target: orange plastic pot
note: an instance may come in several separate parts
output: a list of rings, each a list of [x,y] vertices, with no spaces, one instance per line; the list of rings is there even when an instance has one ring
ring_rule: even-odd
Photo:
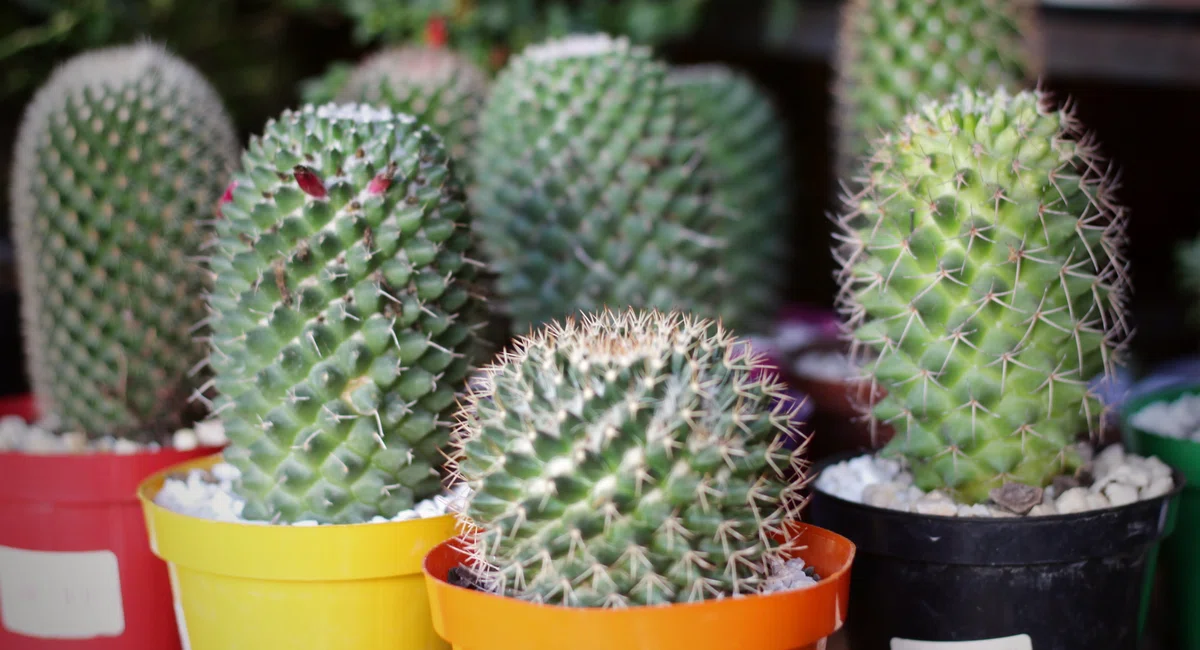
[[[438,545],[425,557],[424,570],[435,630],[457,650],[817,650],[821,641],[842,627],[848,607],[850,570],[856,549],[848,539],[812,525],[798,523],[793,526],[794,537],[802,548],[794,554],[815,568],[822,579],[815,585],[801,590],[688,604],[620,609],[578,608],[535,604],[451,585],[447,580],[448,571],[465,561],[461,536]]]

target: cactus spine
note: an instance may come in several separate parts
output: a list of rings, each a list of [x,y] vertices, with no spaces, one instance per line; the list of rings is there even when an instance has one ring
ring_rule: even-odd
[[[216,92],[196,70],[158,45],[143,43],[85,52],[60,66],[29,103],[18,131],[11,183],[11,202],[20,286],[25,349],[32,386],[42,412],[58,416],[63,426],[94,438],[111,435],[154,441],[195,418],[187,399],[205,382],[203,374],[189,372],[206,354],[195,327],[204,320],[205,275],[198,262],[215,206],[237,162],[238,144],[234,129]]]
[[[463,193],[441,140],[413,117],[366,105],[327,105],[286,111],[251,140],[219,226],[219,242],[211,265],[217,277],[210,301],[213,314],[212,364],[220,396],[216,403],[231,443],[225,458],[242,471],[236,489],[246,502],[244,518],[288,522],[304,519],[345,524],[392,516],[441,491],[442,445],[449,439],[449,418],[475,358],[475,334],[484,315],[473,286],[477,266]]]
[[[1069,109],[1053,110],[1042,92],[971,91],[964,88],[943,101],[927,101],[875,145],[862,192],[851,198],[840,222],[840,306],[853,331],[855,354],[862,353],[868,378],[888,393],[873,408],[873,419],[891,424],[898,433],[885,451],[905,455],[920,489],[943,489],[965,503],[983,502],[991,489],[1010,481],[1042,486],[1077,465],[1074,443],[1079,432],[1096,432],[1103,407],[1087,385],[1097,374],[1110,374],[1127,333],[1127,263],[1123,256],[1125,212],[1115,203],[1091,138],[1079,138],[1079,125]]]
[[[913,110],[920,98],[943,99],[961,85],[985,91],[1001,87],[1012,89],[1036,79],[1041,70],[1041,55],[1036,37],[1038,6],[1031,0],[848,0],[843,8],[835,72],[837,174],[846,181],[870,152],[872,140],[897,127],[903,116]]]
[[[679,314],[627,309],[622,312],[607,311],[552,323],[521,339],[484,373],[465,398],[456,435],[455,471],[471,490],[461,517],[473,543],[473,563],[496,592],[525,600],[588,608],[688,602],[759,591],[772,561],[791,548],[782,531],[803,504],[796,495],[807,483],[803,444],[793,452],[783,447],[784,436],[796,435],[794,412],[783,408],[781,386],[770,376],[753,378],[758,361],[747,344],[713,322]]]

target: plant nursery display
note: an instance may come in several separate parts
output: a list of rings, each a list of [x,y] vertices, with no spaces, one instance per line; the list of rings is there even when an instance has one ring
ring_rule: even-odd
[[[512,345],[471,384],[459,416],[451,468],[466,489],[458,512],[464,533],[434,549],[425,563],[436,629],[456,647],[480,650],[520,647],[546,650],[563,647],[563,634],[578,648],[801,648],[825,638],[841,626],[853,546],[838,536],[797,521],[808,479],[803,444],[787,450],[783,439],[798,435],[791,403],[772,373],[755,374],[762,362],[745,341],[712,321],[675,312],[629,309],[588,313],[544,325]]]
[[[223,650],[237,646],[305,648],[444,648],[432,629],[419,565],[427,549],[453,534],[453,518],[443,514],[448,499],[440,471],[456,399],[477,359],[477,336],[487,314],[477,292],[473,237],[463,191],[441,137],[413,116],[366,104],[327,104],[286,110],[252,138],[221,209],[209,265],[215,278],[209,298],[215,410],[231,442],[221,456],[166,470],[140,487],[153,548],[170,564],[182,634],[194,650]]]
[[[1157,459],[1132,456],[1116,445],[1094,455],[1075,439],[1102,427],[1104,409],[1091,379],[1111,376],[1127,341],[1129,279],[1123,252],[1127,214],[1116,202],[1096,144],[1069,109],[1057,109],[1042,91],[960,89],[944,100],[926,100],[879,140],[863,170],[864,188],[846,199],[835,255],[842,283],[838,298],[856,364],[883,395],[866,404],[873,422],[890,424],[896,435],[880,453],[827,464],[819,472],[810,513],[814,523],[848,536],[860,549],[847,635],[856,650],[886,649],[893,640],[962,641],[1024,636],[1037,648],[1134,648],[1158,542],[1172,530],[1183,477]]]
[[[466,163],[477,127],[477,119],[488,90],[489,78],[485,72],[463,56],[444,47],[404,45],[391,47],[371,54],[354,67],[345,68],[343,64],[334,64],[322,80],[306,97],[307,102],[318,105],[329,102],[360,102],[387,106],[394,111],[415,116],[421,122],[427,124],[443,138],[456,167],[456,171],[466,184],[469,168]]]
[[[675,309],[723,319],[730,327],[754,317],[720,296],[752,290],[736,283],[752,265],[763,278],[775,271],[768,260],[756,259],[758,249],[733,246],[732,239],[759,227],[749,222],[771,219],[771,214],[750,210],[739,212],[723,202],[745,199],[739,191],[722,191],[720,178],[757,157],[752,150],[740,164],[727,148],[733,137],[711,135],[719,129],[733,130],[733,125],[711,125],[717,109],[698,111],[692,106],[691,95],[669,79],[669,68],[646,49],[604,34],[577,34],[528,47],[498,74],[482,111],[472,165],[474,186],[470,196],[484,251],[497,278],[498,308],[512,319],[512,332],[519,333],[550,320],[606,307]],[[733,263],[734,256],[746,256],[744,263]]]
[[[899,127],[902,118],[916,107],[921,98],[944,99],[960,85],[986,91],[1003,86],[1011,89],[1037,80],[1043,67],[1038,30],[1038,4],[1033,0],[846,0],[843,5],[835,65],[836,80],[834,85],[837,177],[847,183],[872,151],[871,143],[885,132]]]
[[[237,162],[237,138],[219,97],[198,71],[157,44],[144,42],[90,51],[61,64],[29,102],[19,127],[13,159],[10,200],[20,290],[24,345],[33,392],[23,414],[11,413],[0,425],[0,582],[3,586],[0,644],[7,648],[48,648],[70,640],[82,648],[178,647],[166,572],[147,547],[141,513],[134,492],[137,483],[160,468],[217,451],[224,440],[218,427],[196,423],[205,412],[207,377],[197,366],[203,355],[205,277],[198,260],[211,229],[211,211]]]
[[[1200,650],[1200,622],[1195,615],[1200,609],[1200,483],[1200,385],[1193,383],[1154,390],[1127,401],[1123,410],[1125,428],[1132,447],[1141,453],[1150,454],[1163,458],[1182,473],[1186,480],[1180,499],[1178,521],[1175,531],[1163,544],[1161,557],[1169,611],[1168,647],[1180,650]]]

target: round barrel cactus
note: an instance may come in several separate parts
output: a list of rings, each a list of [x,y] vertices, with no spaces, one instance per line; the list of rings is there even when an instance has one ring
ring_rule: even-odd
[[[964,503],[982,502],[1007,481],[1042,486],[1079,465],[1075,443],[1081,433],[1098,431],[1104,406],[1088,386],[1096,376],[1111,375],[1128,331],[1128,268],[1123,252],[1126,217],[1111,195],[1111,182],[1090,138],[1081,138],[1077,119],[1067,110],[1053,108],[1041,92],[978,91],[963,88],[942,101],[925,101],[880,142],[864,169],[865,189],[851,198],[839,224],[840,302],[867,377],[887,394],[873,405],[873,421],[889,423],[897,433],[884,452],[906,456],[920,489],[943,489]]]
[[[522,600],[582,607],[609,607],[692,602],[738,594],[759,593],[774,561],[794,548],[784,528],[803,504],[798,492],[807,484],[806,444],[787,450],[786,440],[799,437],[794,406],[772,373],[763,373],[748,343],[710,321],[680,314],[630,309],[595,313],[551,323],[522,339],[494,364],[486,368],[465,399],[455,440],[454,470],[471,490],[461,516],[473,546],[473,566],[492,590]]]
[[[669,83],[667,66],[627,40],[600,35],[574,35],[532,46],[514,58],[495,80],[483,110],[472,164],[474,183],[471,199],[485,253],[496,273],[498,298],[516,333],[563,316],[604,308],[638,307],[682,310],[715,317],[722,294],[738,290],[721,260],[728,243],[721,230],[723,220],[733,218],[712,192],[714,173],[705,150],[705,127],[680,91]]]

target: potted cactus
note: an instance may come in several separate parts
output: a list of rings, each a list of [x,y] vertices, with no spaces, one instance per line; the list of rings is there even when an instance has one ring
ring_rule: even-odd
[[[463,534],[436,547],[424,562],[436,631],[455,647],[476,650],[523,648],[530,650],[640,648],[706,650],[790,650],[811,647],[842,626],[854,547],[839,535],[797,522],[807,480],[804,444],[787,450],[783,440],[797,434],[794,409],[771,373],[758,374],[758,358],[741,339],[713,322],[674,312],[631,310],[589,313],[548,324],[518,341],[474,381],[461,409],[451,467],[468,491],[458,510]]]
[[[778,274],[769,244],[782,218],[777,199],[787,191],[762,155],[782,155],[775,141],[779,127],[764,96],[743,80],[724,74],[673,73],[646,48],[603,34],[575,34],[530,46],[509,61],[493,83],[482,110],[471,164],[474,183],[470,198],[485,254],[496,274],[497,310],[512,320],[512,332],[519,334],[550,320],[607,307],[676,309],[708,317],[720,317],[729,327],[752,335],[755,323],[768,321],[776,309],[772,276]],[[741,167],[758,170],[766,189],[751,186]],[[743,122],[729,122],[730,105]]]
[[[193,650],[224,650],[238,646],[361,650],[445,647],[432,631],[419,565],[426,551],[454,533],[440,470],[455,401],[476,361],[485,312],[477,290],[472,231],[455,165],[437,134],[410,115],[361,104],[309,105],[282,113],[251,140],[221,208],[209,267],[215,278],[208,302],[211,313],[210,363],[215,383],[214,413],[231,441],[221,456],[171,468],[149,479],[139,488],[153,549],[170,565],[182,635]]]
[[[879,141],[862,172],[867,182],[839,218],[840,302],[852,351],[870,354],[862,373],[886,394],[867,405],[872,422],[890,424],[896,435],[881,452],[825,464],[819,471],[810,511],[813,522],[849,537],[860,550],[847,633],[855,650],[895,649],[896,644],[1005,639],[1011,648],[1135,648],[1158,544],[1172,529],[1183,477],[1159,460],[1127,454],[1119,444],[1094,454],[1076,439],[1103,426],[1106,408],[1091,377],[1112,375],[1127,339],[1129,282],[1123,252],[1126,215],[1113,198],[1111,178],[1071,110],[1055,108],[1041,91],[974,90],[963,87],[946,99],[925,101]]]
[[[237,136],[218,95],[197,70],[156,44],[145,42],[85,52],[59,66],[27,106],[17,134],[10,190],[25,350],[33,392],[0,425],[0,647],[117,649],[178,647],[166,570],[149,550],[135,488],[143,478],[166,466],[218,451],[223,440],[218,428],[195,424],[205,411],[207,376],[202,372],[205,280],[198,261],[211,231],[211,214],[237,162]]]

